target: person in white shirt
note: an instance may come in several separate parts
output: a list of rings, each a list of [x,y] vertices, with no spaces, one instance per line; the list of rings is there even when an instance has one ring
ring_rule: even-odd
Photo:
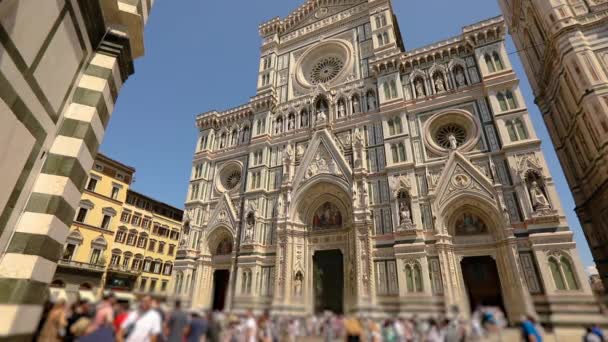
[[[162,330],[162,319],[158,312],[151,307],[152,299],[150,296],[145,296],[141,301],[140,308],[139,310],[131,311],[121,326],[121,331],[124,335],[124,342],[157,342],[157,338]]]
[[[251,310],[248,311],[247,317],[245,321],[245,333],[246,338],[245,341],[248,342],[257,342],[257,323],[253,314]]]

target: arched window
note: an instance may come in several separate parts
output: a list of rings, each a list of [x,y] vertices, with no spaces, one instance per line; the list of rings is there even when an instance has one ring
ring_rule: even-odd
[[[262,128],[261,130],[262,124],[262,120],[257,120],[256,125],[256,134],[261,134],[262,132]]]
[[[402,133],[402,126],[401,119],[400,117],[396,117],[394,118],[395,134],[399,134]]]
[[[248,269],[244,270],[243,270],[242,274],[241,291],[242,294],[250,294],[251,292],[252,278],[252,271]]]
[[[398,144],[399,160],[400,162],[404,162],[406,160],[405,149],[403,142]]]
[[[385,14],[384,14],[381,16],[381,20],[382,26],[386,26],[387,24],[387,19]]]
[[[489,54],[485,54],[484,56],[485,62],[489,72],[492,73],[496,71],[496,69],[492,60],[492,58]]]
[[[517,135],[520,140],[526,139],[528,138],[528,134],[524,124],[521,118],[518,118],[514,120],[513,121]]]
[[[383,35],[383,45],[386,44],[388,44],[390,40],[389,41],[389,36],[388,32],[384,32]]]
[[[242,138],[241,142],[244,143],[246,143],[248,141],[249,137],[249,131],[250,131],[248,126],[245,126],[242,130]]]
[[[119,227],[117,231],[115,237],[115,242],[121,243],[125,243],[124,242],[126,238],[127,232],[126,228],[122,227]]]
[[[422,274],[420,266],[417,262],[414,264],[409,264],[405,266],[406,280],[406,284],[407,292],[412,293],[422,292],[423,288],[422,281]]]
[[[234,129],[231,134],[231,146],[235,146],[237,144],[238,140],[238,131],[235,129]]]
[[[420,266],[417,264],[413,266],[414,284],[414,291],[417,292],[422,292],[423,287],[422,284],[422,274]]]
[[[374,91],[370,90],[367,93],[366,98],[367,96],[367,107],[368,111],[372,111],[376,109],[377,107],[377,101],[376,96]]]
[[[387,123],[389,128],[389,135],[395,135],[395,125],[393,119],[389,119]]]
[[[514,124],[512,120],[508,120],[510,121],[506,121],[506,126],[509,137],[512,142],[517,141],[519,140],[517,134]]]
[[[406,277],[407,292],[414,292],[414,277],[413,273],[414,273],[412,268],[411,265],[407,265],[405,269]]]
[[[498,70],[499,71],[504,69],[504,66],[498,52],[494,51],[492,55],[493,55],[493,59],[496,70]]]
[[[569,289],[572,290],[578,289],[578,286],[575,275],[574,270],[571,263],[569,259],[563,256],[560,261],[561,261],[561,265],[564,276],[566,280],[566,283]]]
[[[390,88],[391,98],[396,98],[397,96],[397,91],[396,82],[394,79],[390,81]]]
[[[391,147],[391,153],[393,162],[396,163],[399,161],[398,151],[397,146],[396,144],[392,144]]]
[[[378,28],[382,27],[381,19],[380,16],[378,16],[375,18],[376,28]]]
[[[384,94],[385,99],[391,99],[391,90],[389,86],[388,82],[384,82],[383,84],[383,88]]]
[[[559,263],[555,258],[550,258],[549,261],[549,267],[551,271],[554,282],[558,290],[566,290],[566,285],[563,277],[560,270]]]
[[[180,294],[182,291],[183,274],[180,270],[176,275],[175,290],[176,294]]]
[[[221,134],[219,147],[221,148],[225,148],[226,146],[226,144],[227,136],[225,132]]]
[[[384,39],[382,34],[378,34],[377,37],[378,45],[380,46],[384,45]]]
[[[509,109],[512,110],[517,108],[518,106],[516,100],[512,91],[511,90],[507,90],[505,94],[505,95]]]
[[[496,95],[501,111],[507,111],[508,109],[507,101],[504,94],[501,92],[500,92]]]

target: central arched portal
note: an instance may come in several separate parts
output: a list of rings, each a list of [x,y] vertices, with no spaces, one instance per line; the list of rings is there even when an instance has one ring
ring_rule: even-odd
[[[342,184],[342,180],[337,181],[327,174],[316,178],[316,182],[307,184],[297,192],[294,203],[296,224],[304,233],[301,241],[303,261],[298,262],[298,246],[295,246],[296,259],[292,272],[294,292],[297,295],[292,298],[292,302],[301,302],[307,314],[329,311],[336,313],[347,313],[353,304],[356,270],[356,233],[353,227],[352,196],[347,184]]]

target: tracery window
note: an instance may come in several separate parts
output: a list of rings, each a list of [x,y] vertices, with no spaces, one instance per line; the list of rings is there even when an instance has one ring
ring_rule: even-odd
[[[252,276],[252,272],[250,269],[246,269],[242,271],[241,288],[241,293],[244,294],[251,294]]]
[[[559,255],[561,254],[557,253],[550,256],[548,260],[549,266],[555,285],[558,290],[578,290],[579,288],[578,282],[576,277],[574,268],[570,259],[564,255]]]
[[[500,108],[501,111],[506,111],[516,109],[518,108],[518,105],[514,95],[512,91],[510,90],[505,90],[507,91],[497,93],[496,97],[498,101]]]
[[[509,135],[509,137],[512,142],[522,140],[528,139],[528,134],[524,124],[521,118],[517,118],[512,120],[508,120],[506,123],[507,130]]]
[[[402,133],[402,127],[401,118],[398,116],[388,120],[389,131],[389,135],[397,135]]]
[[[422,274],[420,266],[417,262],[412,263],[408,263],[405,267],[406,281],[406,288],[408,293],[418,293],[423,291],[422,280]]]
[[[399,289],[397,277],[396,260],[384,260],[375,262],[376,278],[377,287],[376,288],[378,295],[399,295]]]
[[[406,160],[405,147],[403,143],[399,143],[397,144],[391,144],[391,151],[393,163],[398,163],[405,162]]]
[[[498,52],[496,51],[495,51],[490,54],[491,53],[487,53],[484,55],[484,59],[489,72],[492,73],[503,70],[505,68],[501,58]]]

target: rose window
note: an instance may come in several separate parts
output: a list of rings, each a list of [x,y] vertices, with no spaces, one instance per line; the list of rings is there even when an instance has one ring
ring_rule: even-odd
[[[461,146],[465,142],[467,138],[467,133],[465,129],[461,126],[457,124],[447,124],[440,127],[437,131],[435,135],[435,139],[438,145],[446,149],[450,149],[452,146],[452,140],[456,139],[455,140],[457,146]]]
[[[344,64],[339,58],[331,56],[333,57],[325,57],[318,61],[313,67],[310,73],[310,78],[313,84],[326,83],[330,81],[336,77],[344,67]]]
[[[236,188],[240,183],[242,178],[242,174],[241,167],[238,163],[229,163],[220,170],[218,179],[216,179],[216,185],[217,189],[221,192],[230,191]]]

